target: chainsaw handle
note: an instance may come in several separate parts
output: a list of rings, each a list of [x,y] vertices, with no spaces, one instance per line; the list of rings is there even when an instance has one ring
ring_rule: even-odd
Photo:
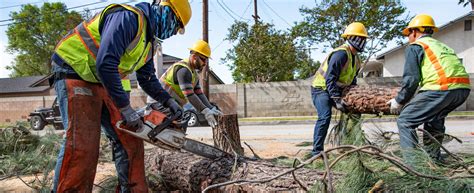
[[[121,127],[121,124],[125,122],[122,120],[121,120],[117,122],[115,126],[119,129],[122,130],[123,130],[125,129]]]

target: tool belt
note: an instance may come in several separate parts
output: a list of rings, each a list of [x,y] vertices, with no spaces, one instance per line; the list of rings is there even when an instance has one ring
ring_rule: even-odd
[[[77,73],[73,73],[57,72],[53,72],[53,74],[49,77],[48,81],[51,87],[56,81],[60,80],[67,79],[83,80]],[[62,68],[69,68],[73,69],[67,64],[65,63],[58,63],[53,60],[52,62],[52,66],[56,65]]]

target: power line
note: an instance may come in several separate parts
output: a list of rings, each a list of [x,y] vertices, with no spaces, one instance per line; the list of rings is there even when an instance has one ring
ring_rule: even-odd
[[[231,9],[229,8],[223,0],[219,0],[223,2],[221,3],[232,13],[238,17],[240,17],[241,20],[243,18],[241,17],[237,14]]]
[[[290,27],[292,26],[288,23],[290,22],[288,22],[282,17],[274,10],[272,9],[274,8],[270,7],[271,6],[267,4],[265,0],[263,0],[263,2],[274,14],[282,20]]]
[[[106,2],[108,0],[102,0],[100,1],[86,4],[73,7],[68,8],[67,10],[69,10],[79,8],[88,6],[102,3]]]
[[[0,11],[2,9],[6,9],[11,8],[18,7],[30,4],[37,4],[42,2],[43,1],[39,1],[37,2],[22,4],[8,6],[0,7]]]
[[[217,2],[222,9],[231,17],[235,20],[237,20],[227,9],[223,6],[219,0],[217,0]]]
[[[212,47],[212,51],[213,51],[219,47],[224,41],[226,41],[225,37],[218,45],[213,48]]]
[[[252,0],[250,0],[249,3],[243,13],[241,17],[242,19],[243,17],[246,13],[252,3]]]
[[[224,18],[226,17],[221,16],[221,15],[218,10],[216,6],[214,5],[212,0],[210,2],[210,5],[215,9],[216,13],[218,16],[218,18],[222,19],[226,22],[229,22]]]
[[[87,11],[97,10],[98,9],[102,9],[108,6],[101,6],[103,7],[98,7],[94,8],[81,11],[77,11],[80,13],[83,13]],[[4,26],[13,25],[11,24],[25,23],[25,21],[17,21],[19,22],[14,22],[5,24],[1,24],[0,27]],[[126,4],[134,2],[136,0],[128,0],[130,1],[119,3],[120,4]],[[73,9],[76,8],[83,7],[85,6],[82,5],[78,6],[65,9],[67,10]],[[94,2],[96,3],[88,3],[91,4],[98,4],[99,2]],[[56,12],[52,14],[58,13],[59,12]],[[102,2],[100,2],[100,3],[104,3]],[[11,20],[13,20],[12,18]]]
[[[84,7],[97,4],[106,2],[108,0],[102,0],[97,2],[85,4],[73,7],[68,8],[65,10],[68,10]],[[0,22],[12,21],[15,19],[9,18],[11,19],[0,20]],[[1,26],[3,26],[12,24],[14,23],[10,23],[8,24],[4,24],[0,25]],[[26,4],[21,4],[24,5],[28,5]],[[58,13],[56,12],[52,14]]]

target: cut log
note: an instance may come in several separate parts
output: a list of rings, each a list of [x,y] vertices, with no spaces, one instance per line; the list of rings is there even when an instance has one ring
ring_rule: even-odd
[[[154,148],[146,158],[147,172],[160,177],[160,181],[150,181],[150,186],[153,191],[169,191],[200,192],[210,185],[240,179],[254,180],[273,177],[292,168],[275,165],[267,161],[261,160],[255,160],[241,159],[238,163],[234,165],[234,158],[230,157],[212,160],[194,155],[190,153],[175,151],[173,152],[157,148]],[[236,184],[214,189],[210,192],[236,192],[240,191],[253,192],[268,192],[283,191],[304,192],[290,173],[281,177],[266,183]],[[295,173],[299,181],[308,188],[312,186],[316,180],[321,178],[323,172],[300,167]],[[235,170],[232,169],[235,165]]]
[[[353,113],[364,114],[390,114],[390,105],[386,103],[391,99],[396,97],[400,89],[399,87],[377,86],[352,86],[347,88],[343,91],[342,98],[346,104],[346,108],[349,112]]]
[[[244,150],[241,145],[237,114],[231,114],[229,115],[224,115],[216,117],[218,122],[217,126],[212,128],[213,134],[214,146],[219,148],[233,155],[235,151],[239,155],[244,155]]]

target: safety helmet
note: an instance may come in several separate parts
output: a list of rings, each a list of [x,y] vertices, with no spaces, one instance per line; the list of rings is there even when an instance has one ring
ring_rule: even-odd
[[[364,25],[362,23],[358,22],[354,22],[347,26],[343,34],[342,33],[342,38],[346,38],[349,36],[359,36],[363,37],[368,38],[368,34],[366,29]]]
[[[191,48],[187,48],[190,50],[198,53],[208,58],[210,58],[211,54],[211,50],[209,45],[206,41],[202,40],[198,40]]]
[[[161,0],[160,5],[165,6],[169,6],[171,7],[179,22],[181,26],[180,30],[179,28],[179,33],[183,35],[186,24],[187,25],[192,15],[192,11],[189,3],[188,0]]]
[[[413,18],[409,23],[409,24],[402,32],[403,35],[408,36],[410,33],[410,29],[417,28],[422,32],[424,32],[424,27],[429,27],[433,29],[433,32],[437,32],[438,30],[438,29],[435,25],[435,23],[433,19],[430,15],[424,14],[419,14]]]

